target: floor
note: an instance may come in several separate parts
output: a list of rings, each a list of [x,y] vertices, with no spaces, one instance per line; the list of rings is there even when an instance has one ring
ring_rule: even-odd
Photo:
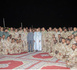
[[[72,70],[69,68],[67,68],[65,63],[52,56],[51,57],[48,53],[38,52],[27,52],[29,53],[25,52],[20,54],[4,55],[0,55],[0,69],[24,69],[22,70],[31,69],[40,69],[38,70],[47,69],[65,69]]]

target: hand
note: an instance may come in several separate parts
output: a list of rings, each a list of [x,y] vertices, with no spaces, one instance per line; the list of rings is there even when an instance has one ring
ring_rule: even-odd
[[[35,43],[35,40],[34,41]]]
[[[40,43],[40,40],[39,41]]]

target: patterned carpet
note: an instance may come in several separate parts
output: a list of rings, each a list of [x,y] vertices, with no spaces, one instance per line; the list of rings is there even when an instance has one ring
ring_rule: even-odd
[[[23,70],[30,69],[40,69],[38,70],[47,69],[63,69],[66,70],[64,69],[72,70],[69,68],[67,68],[65,63],[61,61],[54,57],[50,56],[49,55],[48,53],[36,52],[30,52],[28,53],[15,54],[11,55],[1,55],[0,58],[0,69],[25,69]]]

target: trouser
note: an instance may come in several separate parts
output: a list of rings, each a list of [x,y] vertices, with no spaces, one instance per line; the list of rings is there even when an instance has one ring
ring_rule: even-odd
[[[28,41],[28,51],[31,52],[29,51],[33,52],[33,40],[29,40],[31,41]],[[30,47],[31,47],[31,48],[30,49]]]
[[[28,51],[27,44],[27,42],[25,41],[23,41],[24,51]]]

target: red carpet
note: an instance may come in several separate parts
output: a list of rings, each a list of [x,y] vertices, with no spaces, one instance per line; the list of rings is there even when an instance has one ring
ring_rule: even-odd
[[[25,69],[23,70],[32,69],[36,69],[37,70],[37,69],[41,70],[42,69],[47,69],[45,70],[50,69],[59,69],[57,70],[61,69],[65,69],[63,70],[68,69],[70,68],[67,68],[65,63],[60,61],[60,60],[54,57],[49,55],[48,53],[36,52],[30,52],[26,53],[28,52],[22,52],[24,53],[16,54],[2,55],[0,57],[0,69],[16,69],[14,70],[19,69]]]
[[[65,70],[66,69],[70,70],[70,69],[66,67],[56,66],[48,66],[41,68],[44,69],[64,69]]]
[[[51,56],[47,53],[40,53],[33,56],[35,58],[39,58],[43,59],[52,58],[52,56]]]
[[[7,61],[0,61],[0,69],[12,69],[19,66],[23,64],[21,61],[18,61],[11,60]]]

